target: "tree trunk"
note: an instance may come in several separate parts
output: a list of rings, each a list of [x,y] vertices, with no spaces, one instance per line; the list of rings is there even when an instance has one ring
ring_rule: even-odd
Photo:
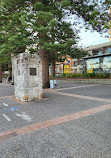
[[[12,85],[14,85],[14,54],[12,52],[11,56],[12,66]]]
[[[56,76],[55,75],[55,62],[53,62],[52,65],[52,71],[51,74],[52,72],[52,77]]]
[[[0,63],[0,83],[2,83],[2,65]]]
[[[12,68],[11,61],[9,61],[8,64],[8,68],[9,76],[12,76]],[[10,53],[9,55],[11,56]]]
[[[12,73],[10,69],[7,71],[9,72],[9,76],[12,76]]]
[[[49,88],[49,67],[48,54],[46,51],[41,48],[41,45],[40,47],[40,54],[42,61],[42,78],[43,84],[43,88]]]

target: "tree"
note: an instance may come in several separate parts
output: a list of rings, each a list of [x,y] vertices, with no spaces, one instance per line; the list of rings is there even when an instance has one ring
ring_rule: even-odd
[[[4,54],[0,54],[0,84],[2,81],[2,67],[3,69],[5,64],[11,65],[11,59],[9,54],[9,56]],[[10,66],[9,70],[11,68]]]
[[[61,58],[62,57],[67,55],[71,53],[71,49],[73,49],[74,45],[78,44],[77,43],[77,39],[78,39],[77,35],[76,35],[71,27],[71,26],[72,25],[65,22],[61,22],[63,23],[59,23],[54,27],[56,28],[52,28],[51,33],[52,40],[53,38],[54,40],[52,44],[43,45],[45,46],[43,48],[48,51],[49,63],[52,63],[52,75],[54,78],[55,74],[55,62],[60,60]],[[54,42],[57,41],[56,43]]]
[[[31,53],[39,51],[40,55],[42,59],[43,69],[43,88],[47,87],[49,83],[48,66],[49,62],[48,61],[48,55],[52,48],[52,53],[58,52],[59,49],[61,53],[63,53],[71,50],[73,54],[75,52],[71,49],[71,45],[75,44],[73,37],[67,38],[64,36],[65,32],[64,26],[69,24],[64,23],[65,16],[70,16],[68,15],[73,14],[83,18],[86,26],[89,24],[93,27],[92,28],[98,31],[102,31],[104,27],[105,21],[107,22],[108,18],[106,12],[102,11],[108,8],[107,4],[110,4],[110,1],[108,0],[103,3],[98,0],[94,1],[82,0],[41,0],[35,1],[37,0],[1,0],[0,21],[0,33],[2,36],[2,41],[4,41],[0,46],[0,53],[4,54],[12,53],[16,54],[24,52],[28,46]],[[61,41],[65,38],[65,44]],[[61,33],[61,30],[62,26],[64,27]],[[36,46],[35,48],[33,47],[34,43]],[[74,25],[78,25],[75,22]],[[70,50],[68,48],[70,44]],[[65,47],[65,52],[64,50]],[[49,50],[50,47],[50,51]]]
[[[2,65],[0,63],[0,84],[2,81]]]

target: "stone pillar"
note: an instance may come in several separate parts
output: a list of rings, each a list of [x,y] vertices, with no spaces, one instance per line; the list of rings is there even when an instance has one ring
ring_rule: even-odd
[[[35,54],[23,53],[21,54],[20,54],[14,58],[14,74],[15,92],[15,96],[17,100],[24,101],[29,101],[42,98],[43,94],[42,83],[42,62],[38,54]]]

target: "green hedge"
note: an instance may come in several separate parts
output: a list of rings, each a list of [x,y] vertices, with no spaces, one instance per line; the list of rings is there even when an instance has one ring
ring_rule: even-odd
[[[111,76],[111,74],[107,73],[87,73],[83,74],[77,73],[70,73],[66,74],[62,74],[58,76],[54,77],[57,78],[110,78]]]

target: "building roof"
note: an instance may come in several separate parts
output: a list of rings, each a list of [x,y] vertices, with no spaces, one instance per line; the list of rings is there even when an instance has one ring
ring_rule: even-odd
[[[94,58],[107,56],[111,56],[111,53],[105,53],[107,54],[96,55],[83,57],[82,59],[87,59]]]
[[[92,45],[85,48],[84,49],[85,51],[89,51],[99,49],[103,47],[111,46],[111,42],[108,42],[104,43],[96,45]]]

